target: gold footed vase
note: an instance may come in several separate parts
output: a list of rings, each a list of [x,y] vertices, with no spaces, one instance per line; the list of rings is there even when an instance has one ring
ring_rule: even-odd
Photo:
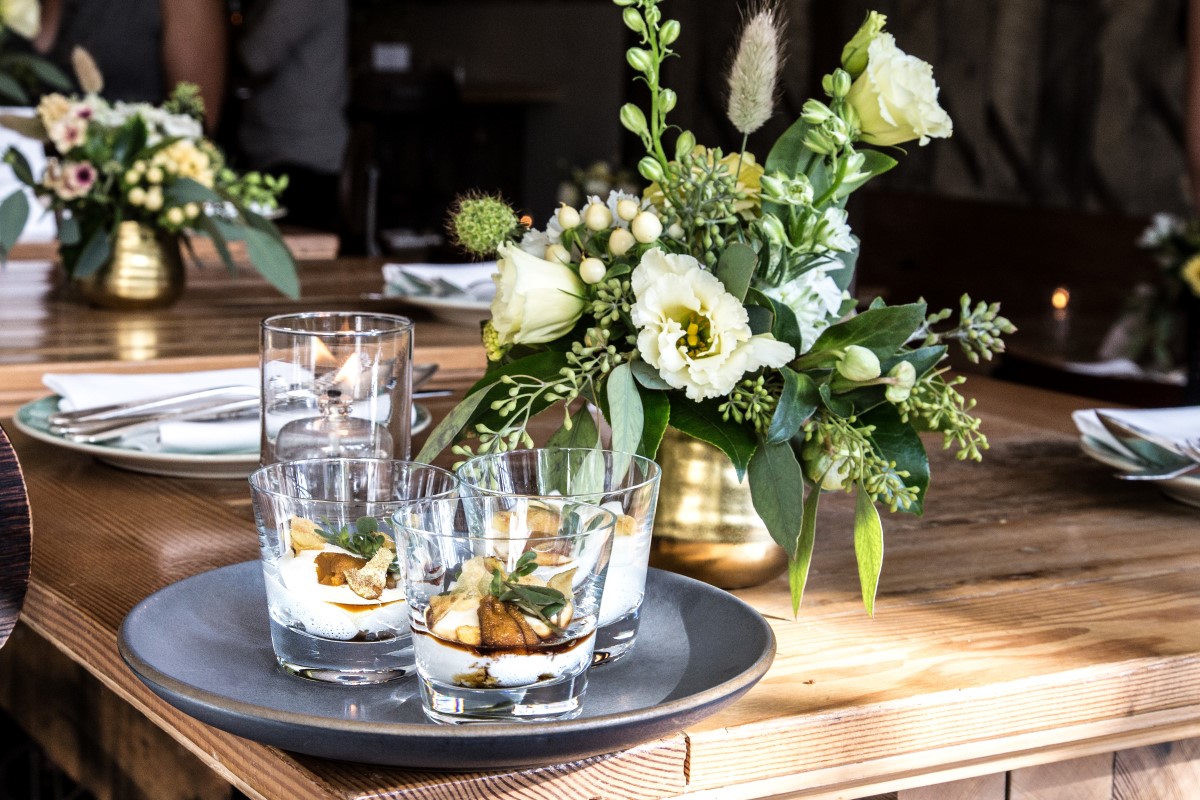
[[[735,469],[724,454],[714,446],[668,428],[656,458],[662,470],[659,497],[651,546],[650,565],[694,578],[725,589],[746,588],[764,583],[783,573],[787,566],[787,554],[772,538],[753,508],[748,482],[739,482]]]
[[[184,289],[185,277],[178,235],[161,232],[144,223],[126,221],[119,224],[114,238],[112,254],[107,262],[91,275],[76,281],[84,298],[93,306],[117,309],[148,309],[169,307],[179,299]]]

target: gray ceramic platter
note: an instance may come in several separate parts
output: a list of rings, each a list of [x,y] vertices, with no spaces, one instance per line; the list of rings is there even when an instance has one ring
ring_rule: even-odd
[[[133,672],[153,691],[176,708],[208,724],[243,737],[298,753],[372,764],[451,770],[498,769],[567,762],[619,750],[673,733],[725,707],[750,689],[768,670],[776,650],[773,632],[758,612],[727,592],[673,573],[650,569],[637,644],[625,659],[591,669],[582,715],[571,721],[438,726],[423,715],[414,677],[374,686],[351,687],[319,684],[285,674],[276,667],[269,637],[265,595],[259,562],[246,562],[202,573],[165,587],[138,604],[125,619],[119,633],[119,651]]]

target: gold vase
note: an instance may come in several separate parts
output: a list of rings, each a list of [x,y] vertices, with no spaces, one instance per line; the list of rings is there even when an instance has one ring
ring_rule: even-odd
[[[91,305],[119,309],[146,309],[167,307],[177,301],[183,292],[185,277],[178,236],[158,231],[145,223],[125,221],[119,224],[115,234],[111,256],[96,272],[77,281],[83,295]]]
[[[718,448],[668,428],[659,449],[657,459],[662,471],[650,558],[651,566],[683,574],[725,589],[743,588],[767,582],[786,570],[787,554],[772,538],[753,508],[748,482],[740,481],[731,462]]]

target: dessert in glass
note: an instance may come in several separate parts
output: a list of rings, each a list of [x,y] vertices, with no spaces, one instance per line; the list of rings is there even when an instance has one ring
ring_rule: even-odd
[[[350,684],[379,683],[412,674],[413,662],[408,610],[390,517],[403,503],[422,498],[454,495],[459,482],[451,473],[436,466],[386,459],[312,459],[267,465],[250,476],[268,606],[272,644],[280,667],[288,673],[313,680]]]
[[[568,502],[550,506],[535,498],[477,495],[419,501],[405,506],[393,517],[401,546],[417,670],[424,710],[432,720],[449,723],[570,718],[580,714],[595,642],[595,631],[616,521],[614,514],[596,505]]]
[[[598,621],[596,663],[612,662],[627,654],[634,646],[644,594],[661,470],[656,462],[641,456],[601,449],[546,447],[483,455],[467,460],[455,470],[465,490],[485,494],[508,494],[540,497],[542,503],[554,507],[569,502],[597,504],[617,515],[610,565]]]

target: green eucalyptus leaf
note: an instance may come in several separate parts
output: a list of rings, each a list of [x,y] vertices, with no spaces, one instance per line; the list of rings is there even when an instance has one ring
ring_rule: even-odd
[[[15,79],[7,74],[0,72],[0,97],[4,97],[14,102],[15,104],[24,106],[29,104],[29,97],[23,86]]]
[[[945,357],[948,348],[943,344],[919,348],[908,352],[901,353],[896,356],[881,361],[881,369],[885,376],[899,361],[907,361],[913,365],[917,377],[920,378],[933,368]]]
[[[78,245],[81,240],[81,230],[78,220],[72,216],[63,216],[58,223],[58,238],[61,245],[70,246]]]
[[[882,526],[877,509],[865,489],[860,485],[856,493],[856,501],[854,531],[854,546],[864,607],[869,616],[873,616],[875,600],[882,568],[884,549]]]
[[[177,178],[164,187],[164,197],[167,205],[183,205],[190,202],[202,203],[223,203],[224,199],[214,191],[189,178]]]
[[[277,237],[256,228],[248,228],[244,231],[248,257],[256,269],[280,292],[291,299],[298,299],[300,295],[300,287],[294,259],[284,243]]]
[[[659,391],[669,391],[674,388],[663,379],[657,369],[639,358],[631,362],[631,370],[639,385],[647,389]]]
[[[644,419],[641,398],[629,364],[623,363],[611,370],[606,382],[607,401],[609,410],[608,417],[612,433],[612,450],[623,453],[636,453],[641,445]]]
[[[41,58],[30,58],[22,62],[39,81],[48,86],[63,92],[73,91],[74,87],[72,82],[62,70],[55,65]]]
[[[810,569],[815,542],[817,509],[821,492],[819,487],[814,486],[809,492],[805,502],[799,539],[794,557],[789,559],[789,582],[794,616],[798,614]]]
[[[749,463],[757,447],[757,441],[753,433],[745,427],[734,422],[724,420],[718,408],[720,400],[693,401],[680,394],[671,393],[670,398],[670,422],[672,426],[686,434],[715,446],[727,455],[735,467],[739,480],[743,478]]]
[[[438,424],[430,433],[415,461],[429,464],[448,446],[456,439],[459,434],[469,423],[480,403],[488,396],[491,385],[475,389],[460,401]]]
[[[72,278],[78,278],[87,277],[97,272],[109,259],[111,255],[111,240],[108,229],[96,228],[83,246],[70,274]]]
[[[847,418],[854,415],[855,411],[853,402],[842,396],[833,394],[831,387],[828,383],[822,383],[818,385],[818,392],[824,406],[831,412],[840,417]]]
[[[147,132],[144,120],[139,116],[134,116],[124,125],[117,129],[113,142],[112,158],[124,167],[130,167],[146,144]]]
[[[228,248],[226,234],[221,225],[211,217],[200,215],[196,221],[197,227],[209,236],[223,263],[231,274],[236,274],[237,267]]]
[[[766,441],[771,444],[786,442],[796,435],[804,421],[808,419],[820,404],[820,395],[816,384],[810,376],[804,373],[799,373],[784,366],[779,370],[784,379],[784,385],[769,428],[766,435]]]
[[[5,155],[4,160],[10,167],[13,171],[14,175],[23,183],[29,186],[36,186],[38,182],[34,177],[31,166],[23,153],[19,150],[15,148],[10,148]]]
[[[819,336],[811,349],[814,356],[843,350],[850,345],[858,345],[871,350],[882,359],[892,356],[924,322],[926,311],[925,303],[910,304],[870,309],[829,327]]]
[[[909,510],[916,515],[922,514],[924,501],[931,477],[927,453],[920,437],[911,425],[902,421],[898,411],[891,403],[883,403],[860,417],[863,423],[876,427],[870,438],[878,452],[886,461],[895,462],[897,471],[906,471],[910,475],[904,479],[905,485],[919,489],[917,500]]]
[[[804,141],[811,127],[801,119],[797,119],[776,141],[769,152],[764,164],[764,170],[768,175],[777,172],[782,172],[790,176],[801,174],[808,174],[813,164],[822,161],[821,157],[805,146]]]
[[[830,270],[828,274],[842,291],[847,291],[855,273],[856,264],[861,251],[860,239],[856,235],[850,234],[855,243],[855,247],[851,251],[834,253],[835,258],[843,264],[842,269]]]
[[[800,533],[803,510],[804,486],[803,474],[798,460],[790,444],[763,442],[757,449],[750,460],[747,472],[752,500],[755,510],[774,540],[791,556],[795,554]]]
[[[666,392],[650,390],[639,385],[638,390],[641,396],[644,421],[641,442],[636,453],[654,459],[670,419],[670,401]]]
[[[715,274],[727,292],[737,298],[739,302],[744,300],[751,283],[757,263],[757,256],[752,248],[745,244],[736,242],[727,246],[721,254],[716,265]]]
[[[19,189],[7,197],[0,205],[0,255],[6,258],[8,253],[15,244],[23,231],[28,220],[30,209],[30,204],[24,191]]]
[[[571,424],[569,428],[565,425],[553,434],[547,442],[547,447],[564,448],[595,448],[599,442],[599,431],[593,413],[586,404],[575,411],[571,416]]]
[[[748,324],[752,335],[766,334],[771,332],[774,322],[774,315],[770,307],[758,305],[749,305],[745,306],[747,312]]]

